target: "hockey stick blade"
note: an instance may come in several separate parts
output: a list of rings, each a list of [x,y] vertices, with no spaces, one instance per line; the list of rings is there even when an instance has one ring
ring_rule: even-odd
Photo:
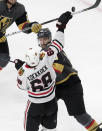
[[[91,130],[89,131],[92,131],[100,127],[101,124],[102,126],[102,123],[101,123],[95,127]]]
[[[72,13],[72,15],[73,15],[84,12],[84,11],[88,11],[88,10],[96,8],[99,4],[100,4],[101,0],[96,0],[96,1],[93,5],[89,7],[76,12]]]

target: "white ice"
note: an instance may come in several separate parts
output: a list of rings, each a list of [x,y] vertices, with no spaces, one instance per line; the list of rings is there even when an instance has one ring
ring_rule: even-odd
[[[82,81],[84,91],[84,95],[85,103],[87,111],[98,123],[102,122],[102,65],[102,10],[102,2],[99,7],[95,9],[79,14],[75,15],[68,25],[65,31],[65,50],[74,67],[79,71],[79,75]],[[16,85],[16,80],[17,72],[14,67],[14,63],[9,63],[7,67],[0,73],[0,131],[23,131],[23,119],[27,96],[26,92],[19,90]],[[76,11],[87,7],[91,4],[95,2],[95,0],[57,0],[17,0],[25,5],[26,10],[27,10],[30,21],[37,21],[40,23],[56,18],[57,18],[64,12],[71,9],[72,5],[76,7]],[[22,59],[24,58],[24,54],[28,47],[33,47],[38,48],[36,37],[33,33],[28,35],[23,33],[15,35],[8,38],[11,60],[18,58]],[[69,116],[63,101],[60,100],[59,103],[58,122],[57,131],[86,131],[74,118]],[[52,23],[44,25],[43,27],[49,27],[54,35],[56,31],[56,22],[52,22]],[[7,31],[7,34],[19,30],[14,23]]]

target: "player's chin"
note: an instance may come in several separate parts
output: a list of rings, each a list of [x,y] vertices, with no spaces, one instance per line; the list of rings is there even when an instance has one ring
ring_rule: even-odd
[[[44,45],[40,45],[43,50],[46,46]]]

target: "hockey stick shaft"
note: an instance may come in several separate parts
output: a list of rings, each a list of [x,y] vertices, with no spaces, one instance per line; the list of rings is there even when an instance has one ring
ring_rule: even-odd
[[[6,59],[0,58],[0,61],[8,61],[12,63],[16,63],[14,61]]]
[[[100,127],[101,124],[102,126],[102,123],[101,123],[95,127],[91,130],[89,131],[92,131]]]
[[[15,63],[15,62],[11,60],[8,62],[14,63]]]
[[[28,30],[32,28],[30,27],[26,28],[25,29],[14,32],[13,32],[10,34],[5,35],[6,37],[14,35]],[[52,22],[58,20],[58,18],[53,19],[42,23],[40,24],[43,25],[44,25]]]
[[[78,14],[89,10],[92,9],[96,8],[99,4],[100,4],[101,0],[96,0],[96,1],[93,5],[89,7],[76,12],[72,13],[72,15]]]
[[[70,13],[73,15],[81,13],[89,10],[92,9],[96,8],[99,4],[100,4],[101,0],[96,0],[96,2],[91,6],[87,8],[74,12]],[[11,36],[15,34],[17,34],[28,30],[32,28],[31,27],[27,27],[29,28],[26,28],[22,30],[14,32],[13,32],[10,34],[5,35],[6,37]],[[43,25],[44,25],[52,22],[58,20],[58,18],[53,19],[42,23],[40,24]]]

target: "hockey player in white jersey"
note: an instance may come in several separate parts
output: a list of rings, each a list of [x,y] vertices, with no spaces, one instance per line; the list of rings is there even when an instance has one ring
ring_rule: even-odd
[[[34,50],[36,49],[29,48],[25,56],[26,58],[26,62],[18,72],[19,76],[18,75],[18,86],[19,88],[24,89],[28,91],[29,99],[31,102],[36,103],[43,103],[47,102],[51,100],[55,97],[54,88],[56,76],[55,72],[52,65],[54,61],[54,59],[59,51],[61,51],[63,47],[62,45],[63,44],[63,34],[62,32],[57,32],[56,34],[56,38],[55,39],[59,40],[57,41],[52,41],[52,43],[48,50],[45,52],[46,51],[39,52]],[[23,81],[21,82],[19,82],[19,81]],[[21,74],[22,71],[22,76]],[[39,98],[41,99],[36,99]]]
[[[33,49],[31,48],[27,51],[26,56],[26,60],[24,64],[21,60],[21,62],[22,67],[20,67],[19,62],[15,62],[15,66],[18,71],[17,84],[19,88],[27,91],[28,93],[28,98],[27,107],[25,111],[24,127],[26,131],[37,131],[39,130],[39,126],[41,123],[44,127],[43,131],[56,131],[57,113],[57,104],[55,96],[55,86],[56,74],[52,66],[56,56],[63,48],[64,44],[64,31],[58,28],[58,29],[55,36],[50,45],[46,51],[37,52]],[[65,15],[66,16],[65,18],[66,24],[63,26],[65,26],[72,17],[71,13],[70,12],[66,12]],[[40,43],[47,42],[49,42],[49,39],[45,37],[46,38],[39,38]]]

